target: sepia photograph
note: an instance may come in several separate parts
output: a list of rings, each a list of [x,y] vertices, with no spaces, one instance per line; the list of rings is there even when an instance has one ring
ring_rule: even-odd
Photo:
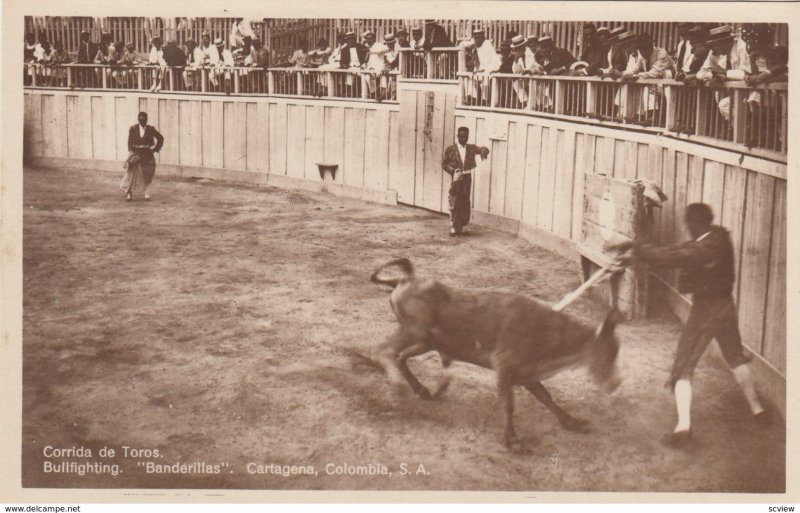
[[[629,493],[724,494],[728,501],[790,494],[792,387],[787,331],[788,206],[787,171],[796,164],[789,68],[793,20],[775,4],[685,10],[624,2],[555,3],[503,2],[382,2],[317,4],[319,9],[267,3],[196,8],[189,2],[114,10],[60,2],[4,5],[4,85],[4,131],[14,133],[20,144],[3,144],[4,212],[18,215],[18,252],[4,249],[6,262],[17,262],[18,283],[4,270],[5,341],[15,339],[7,365],[18,381],[3,397],[20,408],[3,421],[15,469],[2,474],[29,497],[46,490],[164,491],[423,492]]]

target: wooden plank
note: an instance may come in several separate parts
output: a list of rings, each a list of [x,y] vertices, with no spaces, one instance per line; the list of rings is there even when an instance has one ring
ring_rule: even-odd
[[[574,172],[575,146],[575,132],[571,130],[559,131],[557,146],[557,155],[554,198],[553,231],[558,235],[569,240],[571,234],[572,224]]]
[[[398,192],[398,201],[400,201],[398,184],[403,182],[402,176],[403,170],[400,160],[401,137],[400,122],[400,113],[392,110],[389,114],[389,140],[388,178],[387,176],[389,190]]]
[[[703,196],[704,162],[703,158],[692,155],[689,156],[688,171],[687,200],[687,204],[702,202]]]
[[[220,128],[224,126],[223,102],[211,102],[210,111],[211,117],[209,142],[211,159],[210,163],[210,167],[221,168],[224,166],[223,156],[224,158],[224,140],[222,134],[220,134]]]
[[[79,115],[78,96],[71,95],[63,97],[66,104],[66,114],[67,146],[67,156],[73,158],[87,158],[81,154],[80,147],[81,132],[79,130],[81,120]]]
[[[105,144],[105,140],[108,136],[113,135],[105,124],[105,104],[102,96],[92,96],[90,99],[91,121],[92,127],[91,150],[91,158],[96,159],[103,159],[106,157]]]
[[[336,176],[336,181],[341,183],[342,179],[341,174],[344,163],[344,109],[339,107],[325,107],[325,120],[324,157],[325,163],[338,165],[339,169]],[[269,137],[272,138],[271,132]],[[270,123],[271,128],[273,123]]]
[[[115,105],[115,118],[116,150],[117,160],[121,161],[126,159],[128,154],[128,147],[127,145],[129,129],[136,121],[130,122],[127,113],[127,100],[123,97],[114,97]]]
[[[710,205],[716,218],[720,217],[723,211],[725,170],[723,164],[717,162],[706,160],[703,175],[703,181],[702,202]]]
[[[674,243],[676,202],[675,195],[675,150],[667,149],[664,154],[664,161],[662,171],[662,190],[669,198],[662,207],[662,219],[660,239],[662,244],[670,244]]]
[[[661,187],[662,183],[662,169],[664,157],[663,147],[652,145],[646,147],[647,156],[646,163],[637,172],[637,176],[652,181]],[[664,205],[672,202],[672,198],[669,194],[667,201],[663,203],[661,208],[652,208],[653,219],[653,223],[648,229],[649,233],[647,235],[652,242],[660,243],[660,238]]]
[[[522,207],[522,195],[524,186],[526,151],[527,147],[525,143],[527,135],[527,122],[516,122],[510,124],[508,135],[508,156],[506,168],[507,169],[505,193],[504,208],[504,215],[509,218],[518,220],[521,219]]]
[[[774,205],[772,228],[772,237],[769,266],[769,276],[763,349],[762,353],[767,360],[786,376],[786,295],[787,225],[786,182],[777,179],[775,186]]]
[[[734,298],[738,301],[741,284],[740,274],[741,270],[743,230],[747,198],[747,171],[741,168],[725,166],[725,175],[723,188],[724,199],[721,220],[721,225],[728,229],[731,235],[736,261],[735,267],[737,280],[734,292]]]
[[[287,171],[287,105],[283,103],[274,103],[269,105],[269,118],[270,126],[269,130],[270,148],[270,174],[285,175]],[[339,161],[340,166],[343,162]],[[341,166],[339,170],[341,173]]]
[[[602,175],[591,174],[585,176],[584,188],[586,196],[594,196],[599,198],[608,193],[612,196],[615,206],[631,208],[637,208],[637,201],[633,192],[635,185]]]
[[[39,157],[44,155],[43,150],[42,109],[42,101],[43,95],[32,93],[27,93],[25,97],[24,129],[25,133],[24,140],[24,155],[28,157]]]
[[[423,155],[422,177],[423,181],[422,196],[422,207],[432,210],[442,211],[442,178],[441,161],[443,153],[444,135],[445,93],[438,92],[434,95],[432,118],[431,133],[426,137]]]
[[[178,104],[180,129],[183,133],[183,144],[181,144],[178,150],[179,158],[179,163],[182,165],[192,165],[192,143],[193,135],[191,132],[191,101],[179,101]]]
[[[305,105],[287,105],[287,148],[286,175],[301,178],[305,177],[305,144],[306,120]]]
[[[574,180],[571,202],[572,208],[572,223],[570,235],[570,240],[579,241],[581,234],[581,225],[583,217],[584,174],[586,153],[585,147],[588,136],[578,133],[575,140],[575,162],[573,174]]]
[[[178,105],[178,100],[170,99],[169,100],[159,99],[159,124],[158,128],[164,138],[164,145],[161,151],[160,163],[179,165],[180,134],[181,130]],[[221,127],[225,125],[220,124]]]
[[[553,213],[555,186],[555,176],[557,153],[557,134],[558,130],[554,128],[543,129],[542,136],[543,140],[538,201],[537,205],[538,209],[537,214],[537,226],[548,231],[552,231]]]
[[[525,171],[521,218],[523,222],[532,226],[537,226],[538,202],[538,197],[540,177],[541,150],[542,142],[542,127],[538,125],[533,125],[529,124],[527,128],[527,151],[525,163]]]
[[[747,184],[747,202],[745,214],[742,257],[740,276],[741,284],[739,303],[740,325],[743,341],[757,353],[763,354],[763,335],[766,303],[767,286],[769,275],[770,243],[772,231],[773,206],[775,183],[775,178],[748,171]]]
[[[364,164],[363,160],[364,138],[364,129],[365,115],[363,109],[357,108],[346,108],[344,114],[344,143],[345,147],[344,154],[343,182],[347,185],[351,185],[359,187],[363,184],[363,180]]]
[[[491,176],[489,194],[489,211],[490,213],[502,216],[504,212],[504,205],[505,201],[508,152],[508,142],[500,140],[492,140],[491,151],[493,155],[491,169]],[[506,125],[506,133],[508,133],[508,125]]]
[[[473,180],[473,204],[475,209],[484,212],[489,212],[490,191],[492,178],[492,171],[497,155],[490,153],[489,159],[482,166],[481,170]],[[474,140],[476,145],[485,146],[491,150],[493,149],[489,136],[489,130],[485,118],[476,118],[475,123]],[[470,138],[474,137],[471,134]]]
[[[650,150],[651,146],[646,144],[638,143],[634,143],[636,150],[635,178],[646,178],[648,175],[648,167],[652,165],[651,154]]]
[[[402,147],[402,151],[398,151],[399,163],[396,173],[391,174],[394,189],[398,191],[398,202],[409,204],[414,204],[416,154],[417,154],[416,142],[417,124],[417,91],[400,90],[398,94],[400,103],[399,122],[396,129],[399,137],[398,149]]]
[[[616,139],[611,136],[606,136],[603,139],[604,152],[603,150],[603,166],[601,169],[602,173],[613,177],[615,172],[615,160],[616,156],[615,147]]]
[[[324,107],[319,105],[307,106],[306,112],[305,135],[305,154],[304,175],[306,179],[314,181],[320,181],[319,169],[316,163],[323,163],[324,147]]]
[[[607,242],[616,243],[631,239],[629,236],[614,229],[611,230],[609,238],[606,238],[600,225],[585,219],[582,225],[582,230],[580,242],[581,246],[599,249]]]
[[[424,164],[426,145],[429,144],[428,139],[424,132],[426,111],[425,110],[428,103],[430,103],[426,101],[427,91],[417,91],[416,115],[415,120],[416,124],[414,125],[416,130],[415,135],[416,140],[415,144],[416,150],[414,157],[414,197],[413,204],[416,206],[424,206],[423,198],[424,184]]]
[[[688,239],[689,235],[683,222],[683,217],[685,209],[688,204],[688,155],[679,151],[676,155],[675,195],[675,225],[674,242],[682,241]]]
[[[246,171],[258,171],[258,134],[259,130],[258,119],[258,104],[254,102],[247,102],[246,107]]]
[[[270,154],[269,145],[269,105],[266,101],[257,102],[257,119],[258,129],[256,133],[257,157],[256,155],[257,169],[260,173],[269,173]],[[321,127],[320,133],[325,132]]]
[[[103,104],[103,119],[101,127],[104,132],[103,137],[103,146],[98,150],[96,147],[94,152],[95,158],[100,158],[104,160],[117,160],[117,146],[118,132],[122,132],[127,139],[127,126],[117,126],[116,121],[116,113],[115,98],[110,95],[105,95],[101,97]]]
[[[374,189],[376,185],[376,168],[378,136],[381,136],[378,132],[377,110],[367,110],[365,113],[365,129],[364,152],[364,187]]]
[[[457,96],[452,94],[445,94],[446,101],[445,106],[442,157],[446,148],[455,143],[456,129],[455,109],[457,102]],[[448,196],[451,180],[450,176],[441,169],[441,156],[436,164],[441,180],[441,198],[442,212],[449,212]],[[487,166],[483,165],[489,161],[482,161],[479,158],[476,162],[477,166],[473,178],[473,186],[471,192],[471,203],[474,196],[475,181],[478,173],[482,173]],[[470,132],[470,139],[474,140],[475,135],[474,131],[475,119],[471,117],[469,126]],[[465,126],[461,117],[462,122],[457,126]]]
[[[202,133],[201,142],[201,149],[202,165],[205,167],[212,167],[212,138],[216,137],[218,134],[216,130],[212,130],[212,119],[211,106],[212,102],[208,101],[203,101],[201,104],[201,129]]]
[[[612,229],[620,234],[632,239],[637,235],[639,219],[639,215],[637,210],[633,208],[615,205]],[[586,195],[583,199],[582,206],[582,210],[585,221],[599,224],[600,207],[602,199],[596,196],[590,195]]]
[[[635,168],[636,162],[635,147],[635,143],[631,141],[616,140],[614,147],[614,156],[613,177],[628,181],[635,179]]]

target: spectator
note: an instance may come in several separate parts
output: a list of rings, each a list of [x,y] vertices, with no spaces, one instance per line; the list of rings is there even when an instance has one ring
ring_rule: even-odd
[[[101,40],[96,53],[94,57],[94,63],[97,64],[105,65],[109,64],[109,53],[113,47],[112,41],[112,37],[110,33],[104,31],[101,35]]]
[[[497,72],[505,74],[511,74],[514,60],[514,56],[511,50],[511,42],[508,40],[504,40],[496,52],[500,59],[500,66],[497,71]]]
[[[148,65],[155,67],[152,72],[152,84],[150,90],[152,92],[156,92],[161,90],[164,73],[166,66],[166,62],[163,57],[163,49],[162,40],[160,36],[153,37],[151,42],[152,44],[148,60]]]
[[[186,51],[186,66],[182,73],[185,88],[188,90],[195,90],[195,85],[197,82],[197,69],[202,58],[201,52],[198,50],[196,41],[190,38],[185,41]]]
[[[542,65],[545,74],[550,75],[557,75],[566,74],[571,64],[577,60],[573,55],[566,50],[555,46],[551,36],[545,36],[538,39],[535,49],[535,56],[538,63]]]
[[[309,67],[310,59],[309,60],[307,40],[301,38],[298,42],[298,49],[296,49],[292,55],[289,60],[292,66],[299,67]]]
[[[133,68],[137,63],[137,59],[134,45],[132,42],[125,45],[121,42],[116,44],[124,46],[119,51],[119,56],[116,62],[117,69],[112,71],[112,76],[118,87],[123,88],[134,87],[136,83],[136,77]]]
[[[90,35],[88,30],[82,30],[80,34],[80,41],[77,54],[77,63],[82,64],[90,64],[93,62],[98,50],[98,45],[90,41]]]
[[[40,53],[40,57],[36,62],[41,65],[41,69],[43,81],[48,87],[53,87],[53,70],[52,66],[55,54],[51,45],[45,38],[40,43],[42,50]]]
[[[335,69],[338,69],[340,64],[342,48],[345,46],[345,33],[339,31],[336,36],[336,45],[328,59],[326,67],[330,66]]]
[[[414,49],[422,49],[424,44],[423,31],[421,28],[412,28],[412,38],[410,42],[410,47]]]
[[[241,47],[245,45],[244,39],[247,37],[252,41],[256,36],[252,28],[249,20],[245,18],[235,18],[234,22],[233,22],[230,34],[230,43],[232,47]]]
[[[344,69],[357,70],[364,67],[369,58],[369,49],[364,45],[356,42],[355,33],[351,31],[346,34],[345,45],[342,49],[340,60],[340,68]],[[354,74],[346,74],[344,84],[346,91],[345,93],[347,97],[360,97],[359,87],[361,87],[361,82],[354,79]]]
[[[185,67],[187,64],[187,57],[183,49],[178,46],[177,40],[173,38],[168,41],[166,46],[163,51],[163,58],[167,66],[172,67]]]
[[[311,67],[317,68],[327,62],[333,52],[326,38],[320,38],[315,49],[309,52],[309,62]]]
[[[31,66],[26,66],[25,85],[29,85],[33,83],[32,79],[36,71],[36,66],[32,66],[42,59],[42,48],[41,44],[36,42],[36,39],[33,33],[28,33],[26,36],[24,51],[24,62]]]
[[[424,51],[429,51],[433,48],[438,47],[450,47],[454,46],[444,28],[436,23],[434,19],[425,19],[425,36],[423,46]]]
[[[411,44],[409,40],[409,35],[408,31],[404,29],[401,29],[396,32],[397,44],[398,48],[411,48]]]
[[[384,43],[387,47],[389,51],[387,53],[384,57],[385,65],[385,70],[390,71],[397,70],[399,65],[399,51],[397,37],[393,34],[386,34],[384,37]]]
[[[696,75],[696,79],[701,82],[712,85],[718,85],[728,79],[742,79],[751,70],[749,57],[746,53],[746,43],[733,37],[731,26],[724,25],[710,30],[708,37],[704,44],[709,50],[707,57],[701,68]],[[732,112],[729,95],[716,90],[715,96],[720,114],[725,121],[731,122]],[[742,44],[745,49],[744,55],[739,51]]]
[[[257,38],[253,40],[253,66],[266,70],[269,66],[269,62],[270,58],[269,50],[263,46],[261,40]]]
[[[399,58],[396,46],[396,38],[394,34],[390,33],[384,35],[384,39],[380,55],[382,55],[382,66],[380,70],[379,94],[376,100],[380,101],[384,98],[392,99],[395,98],[395,90],[394,81],[390,79],[388,74],[393,70],[397,68]]]
[[[685,30],[684,35],[685,39],[679,43],[675,64],[676,68],[676,80],[682,81],[689,77],[694,77],[701,67],[707,57],[708,51],[703,42],[707,36],[707,28],[702,24],[693,24],[689,29]]]
[[[631,44],[633,49],[628,66],[623,74],[622,81],[634,81],[640,78],[653,79],[669,79],[673,77],[674,63],[668,53],[663,48],[655,47],[650,34],[640,34]],[[662,110],[663,85],[659,84],[646,88],[641,94],[641,104],[637,107],[639,114],[649,121],[655,120],[655,113]]]
[[[527,40],[522,35],[518,35],[511,39],[511,48],[513,56],[512,73],[520,75],[532,75],[539,67],[533,55],[528,53]],[[514,80],[512,87],[519,102],[525,104],[528,100],[529,81],[522,79]]]
[[[583,26],[582,35],[581,54],[579,59],[587,63],[586,70],[589,75],[596,75],[598,71],[606,66],[607,56],[607,49],[601,39],[601,34],[605,34],[606,40],[610,29],[603,27],[596,29],[594,24],[588,23]]]
[[[491,41],[486,39],[484,30],[477,29],[472,31],[472,40],[462,43],[472,64],[473,72],[473,79],[465,83],[465,95],[469,104],[483,105],[487,104],[490,94],[490,73],[497,72],[500,68],[502,61]]]
[[[52,61],[54,68],[54,77],[57,86],[62,87],[67,86],[67,80],[66,69],[62,67],[62,65],[71,63],[71,59],[65,49],[62,40],[56,40],[54,44],[54,55]]]
[[[229,95],[231,91],[231,70],[235,65],[234,57],[231,49],[225,48],[223,38],[216,38],[214,42],[218,54],[220,58],[214,70],[213,70],[217,77],[224,76],[224,92]]]
[[[218,86],[217,74],[215,69],[219,64],[221,58],[216,46],[212,45],[209,33],[203,33],[200,46],[199,45],[196,51],[196,60],[199,67],[208,69],[208,75],[209,81],[214,87]]]
[[[624,27],[619,26],[614,28],[609,31],[608,40],[608,56],[606,62],[607,67],[603,68],[603,72],[602,77],[619,78],[627,67],[628,57],[619,44],[622,39],[628,39],[633,37],[633,33],[626,31]]]

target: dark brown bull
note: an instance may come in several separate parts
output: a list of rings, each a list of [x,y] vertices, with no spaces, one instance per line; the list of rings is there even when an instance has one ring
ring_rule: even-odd
[[[586,366],[594,380],[612,391],[619,385],[615,363],[619,346],[614,334],[619,312],[614,307],[600,326],[592,328],[540,301],[511,293],[461,290],[444,285],[438,281],[415,277],[411,262],[405,258],[391,261],[377,270],[371,277],[372,282],[393,286],[390,302],[400,326],[378,350],[379,360],[393,383],[402,385],[404,379],[419,397],[429,399],[445,388],[446,382],[440,385],[433,395],[411,372],[406,363],[409,358],[432,351],[438,351],[446,368],[453,359],[496,370],[498,395],[505,415],[504,444],[512,449],[521,448],[513,426],[513,387],[519,384],[528,390],[554,414],[564,429],[585,432],[588,423],[572,416],[556,405],[541,382],[568,368]],[[394,266],[400,270],[400,277],[382,277],[383,270]]]

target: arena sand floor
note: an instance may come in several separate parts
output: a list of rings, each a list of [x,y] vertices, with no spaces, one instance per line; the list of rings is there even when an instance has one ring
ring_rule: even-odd
[[[763,429],[751,422],[745,403],[716,349],[709,351],[698,367],[695,383],[694,444],[683,452],[662,447],[657,439],[674,425],[672,395],[663,387],[681,325],[670,315],[620,325],[622,386],[611,396],[595,388],[583,371],[568,371],[546,382],[557,401],[570,412],[592,422],[589,434],[562,431],[553,416],[523,389],[517,390],[516,426],[529,452],[511,455],[501,444],[501,425],[492,372],[465,364],[453,364],[451,388],[437,401],[422,401],[412,396],[396,399],[382,374],[352,352],[367,354],[396,327],[386,291],[367,281],[372,270],[392,257],[410,256],[421,275],[434,276],[453,286],[513,291],[555,302],[579,284],[578,265],[512,236],[473,225],[471,237],[449,238],[445,217],[418,209],[380,205],[322,195],[214,182],[158,177],[153,201],[124,203],[117,187],[122,174],[25,168],[24,180],[23,487],[418,490],[635,491],[782,492],[785,486],[785,429],[782,421]],[[44,472],[46,461],[118,464],[119,475]],[[427,355],[410,363],[421,380],[430,384],[443,372],[437,356]],[[604,306],[589,297],[571,306],[569,312],[593,323],[603,318]],[[318,475],[261,474],[269,464],[312,466]],[[340,475],[347,465],[386,466],[391,475]],[[44,455],[45,447],[92,449],[92,458]],[[114,458],[99,458],[102,446],[116,449]]]

